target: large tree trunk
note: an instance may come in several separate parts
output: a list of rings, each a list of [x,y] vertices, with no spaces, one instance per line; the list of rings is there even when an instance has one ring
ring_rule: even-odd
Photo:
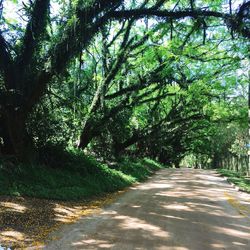
[[[92,133],[91,129],[90,131],[84,130],[81,135],[80,137],[80,141],[78,147],[79,148],[83,150],[84,149],[85,149],[94,137],[92,134]]]
[[[219,156],[216,152],[213,156],[212,161],[212,167],[216,169],[219,168],[220,168],[219,161]]]
[[[98,128],[98,124],[94,123],[95,122],[91,119],[89,119],[85,124],[84,128],[80,136],[80,141],[78,147],[79,148],[83,150],[84,149],[85,149],[92,140],[95,137],[101,134],[101,130],[99,129]]]
[[[14,153],[14,149],[13,149],[9,134],[8,129],[6,125],[6,123],[3,118],[4,117],[0,117],[0,136],[1,140],[0,145],[0,151],[2,156],[7,155],[13,155]]]
[[[117,156],[122,155],[120,154],[126,150],[126,148],[127,148],[132,145],[136,143],[140,140],[140,137],[138,133],[134,133],[136,134],[133,134],[130,138],[123,142],[118,142],[116,141],[113,147],[114,147],[114,154]]]
[[[7,155],[15,157],[20,161],[25,162],[30,162],[34,160],[36,156],[35,152],[35,148],[32,140],[27,132],[26,123],[27,118],[24,112],[12,110],[7,110],[2,118],[2,134],[3,142],[2,151],[3,155]]]

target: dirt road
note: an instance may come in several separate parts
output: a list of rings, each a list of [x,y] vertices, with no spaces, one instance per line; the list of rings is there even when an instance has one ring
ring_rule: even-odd
[[[250,195],[244,193],[238,192],[227,183],[224,179],[220,177],[213,171],[183,169],[177,170],[171,169],[167,169],[159,172],[147,182],[132,188],[127,192],[121,196],[110,206],[103,209],[100,213],[81,219],[78,223],[62,228],[60,232],[56,232],[53,237],[58,238],[47,245],[46,249],[56,250],[57,249],[109,249],[130,250],[135,249],[139,250],[144,249],[206,250],[213,249],[250,249]]]

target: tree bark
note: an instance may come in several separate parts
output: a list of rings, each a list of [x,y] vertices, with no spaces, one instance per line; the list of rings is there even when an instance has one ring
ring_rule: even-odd
[[[2,154],[12,156],[23,162],[29,162],[34,161],[36,157],[35,148],[32,140],[27,132],[26,125],[26,116],[23,111],[7,110],[2,118],[2,135],[3,141]]]
[[[86,122],[83,130],[80,136],[80,141],[78,147],[79,148],[83,150],[84,149],[85,149],[92,140],[92,139],[100,134],[101,134],[102,129],[98,129],[98,124],[94,123],[95,122],[91,119]]]
[[[248,159],[247,170],[246,172],[248,173],[246,173],[249,178],[250,176],[250,69],[248,72],[248,144],[247,148],[248,150],[247,155],[248,153]]]

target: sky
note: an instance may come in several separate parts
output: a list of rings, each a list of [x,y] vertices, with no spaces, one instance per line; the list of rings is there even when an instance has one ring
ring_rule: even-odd
[[[23,4],[29,5],[29,0],[4,0],[3,3],[3,13],[4,17],[12,20],[16,20],[20,23],[19,24],[23,23],[23,24],[25,23],[22,18],[22,15],[25,13],[21,10],[23,9]],[[52,0],[51,3],[51,12],[54,13],[58,12],[59,8],[60,8],[58,3],[55,3],[59,1]],[[17,3],[17,4],[15,3],[16,1]]]
[[[21,23],[20,13],[21,15],[22,13],[22,3],[29,5],[29,0],[5,0],[3,1],[4,11],[4,15],[6,18],[20,20]],[[51,8],[52,8],[51,12],[54,13],[58,12],[60,5],[57,3],[60,1],[52,0],[51,1]],[[242,0],[232,0],[233,9],[237,9],[239,5],[244,1]],[[228,7],[228,4],[226,4],[225,7]],[[211,4],[214,2],[211,0]],[[17,4],[13,3],[16,2],[17,2]],[[199,2],[199,0],[196,1]]]

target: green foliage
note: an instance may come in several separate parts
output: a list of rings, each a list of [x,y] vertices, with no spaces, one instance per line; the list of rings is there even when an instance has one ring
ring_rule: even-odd
[[[3,173],[11,185],[8,189],[24,194],[48,197],[52,196],[64,198],[77,197],[115,190],[137,180],[143,180],[158,167],[148,160],[133,160],[125,156],[148,157],[178,167],[182,160],[191,156],[189,164],[201,167],[224,167],[229,159],[245,159],[247,138],[247,89],[250,77],[245,73],[249,67],[249,41],[238,36],[248,37],[247,19],[237,27],[237,23],[230,28],[230,22],[241,22],[237,15],[238,10],[234,5],[232,17],[226,7],[225,1],[175,1],[171,0],[156,6],[160,1],[124,1],[116,0],[104,1],[92,0],[56,1],[29,1],[3,1],[4,6],[1,20],[0,55],[0,157],[16,157],[21,161],[35,158],[34,166],[17,164],[18,167],[2,168]],[[141,11],[152,8],[169,13],[173,12],[171,18],[147,16],[128,18],[116,18],[116,11],[133,10]],[[116,164],[116,170],[111,170],[106,164],[101,164],[77,151],[77,147],[105,162],[116,162],[119,157],[124,157],[123,161]],[[183,18],[175,17],[177,9],[185,13],[194,13]],[[7,12],[13,7],[21,10],[20,15],[12,15]],[[210,16],[211,11],[217,11],[221,18]],[[238,166],[237,170],[245,170],[245,166]],[[45,178],[38,180],[40,174]],[[26,186],[24,178],[29,179]],[[59,187],[52,185],[59,182]],[[7,175],[7,169],[11,174]],[[66,183],[65,187],[60,185]]]
[[[227,177],[228,181],[235,184],[237,186],[242,190],[250,193],[250,179],[245,177],[245,175],[243,173],[230,170],[226,169],[221,169],[217,170],[220,174],[226,177]]]
[[[107,164],[99,163],[92,157],[85,156],[79,151],[74,150],[72,151],[60,151],[61,159],[56,165],[54,160],[47,162],[47,166],[43,165],[18,165],[15,169],[11,163],[0,163],[0,183],[1,187],[0,195],[27,196],[50,199],[71,200],[75,200],[84,198],[88,198],[109,192],[113,192],[124,188],[138,181],[144,180],[155,171],[163,167],[160,164],[150,159],[136,160],[131,160],[127,158],[121,161],[116,168],[110,168]],[[59,148],[54,156],[59,160]]]
[[[147,177],[151,175],[156,171],[162,168],[163,168],[163,166],[157,162],[151,159],[145,158],[140,160],[131,158],[122,158],[121,160],[115,168],[116,169],[117,169],[128,175],[130,175],[134,177],[138,181],[142,181],[146,179],[147,179]]]

